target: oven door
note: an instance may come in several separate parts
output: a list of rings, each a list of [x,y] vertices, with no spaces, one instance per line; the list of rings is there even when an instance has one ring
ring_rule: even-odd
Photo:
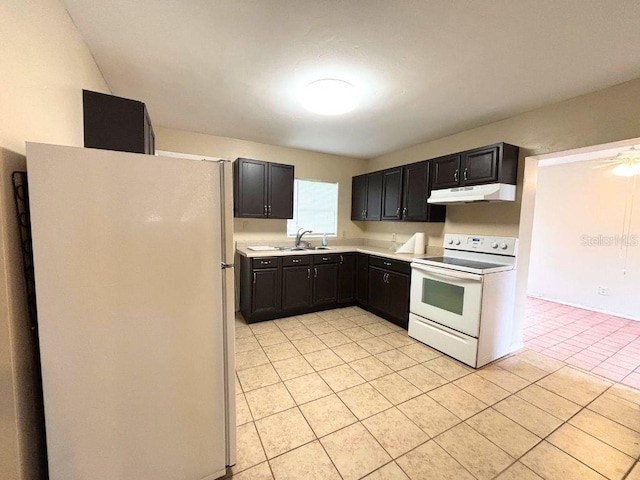
[[[483,279],[482,275],[468,273],[416,263],[411,263],[412,271],[410,301],[410,312],[455,330],[476,338],[479,336],[480,316],[481,312]]]

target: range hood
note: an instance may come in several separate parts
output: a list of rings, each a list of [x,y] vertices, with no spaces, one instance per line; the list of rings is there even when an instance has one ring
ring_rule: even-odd
[[[501,183],[494,183],[482,185],[457,187],[448,189],[433,190],[427,201],[430,204],[442,204],[446,205],[453,204],[477,202],[510,201],[514,201],[515,197],[516,185]]]

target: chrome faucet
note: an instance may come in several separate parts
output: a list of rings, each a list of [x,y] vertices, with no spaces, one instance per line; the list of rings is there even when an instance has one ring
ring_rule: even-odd
[[[300,245],[303,235],[304,235],[307,233],[312,233],[312,231],[310,230],[302,231],[304,232],[300,233],[303,228],[300,228],[297,232],[295,241],[295,245],[293,245],[297,248],[301,246]]]

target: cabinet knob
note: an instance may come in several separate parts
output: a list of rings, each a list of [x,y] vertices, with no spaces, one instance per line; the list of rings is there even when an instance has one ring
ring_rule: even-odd
[[[400,217],[398,216],[400,216],[400,212],[401,208],[399,206],[397,209],[396,216]]]
[[[454,181],[457,182],[459,178],[459,171],[457,168],[454,173]]]
[[[307,269],[308,274],[307,278],[310,279],[311,271],[310,273],[310,268]]]
[[[387,266],[391,266],[393,264],[390,262],[385,262],[387,261],[383,262],[383,264]]]
[[[317,278],[318,274],[318,272],[317,268],[314,268],[314,278]]]
[[[292,263],[298,263],[301,261],[298,259],[294,259],[293,258]]]
[[[257,274],[255,271],[253,274],[253,282],[255,285],[257,278]]]
[[[267,216],[268,214],[267,206],[265,203],[264,208],[264,216]]]
[[[402,216],[405,217],[406,217],[407,209],[407,207],[404,207],[403,210]]]
[[[469,169],[465,168],[463,174],[463,178],[465,181],[468,180],[468,170]]]
[[[327,257],[322,257],[323,262],[324,261],[328,261],[330,259]]]

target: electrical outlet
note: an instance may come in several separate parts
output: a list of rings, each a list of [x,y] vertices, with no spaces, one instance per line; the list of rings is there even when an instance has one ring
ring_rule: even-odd
[[[395,242],[397,237],[397,234],[396,233],[392,233],[392,241]]]
[[[608,296],[609,294],[609,288],[601,286],[599,286],[598,289],[598,293],[599,295]]]

